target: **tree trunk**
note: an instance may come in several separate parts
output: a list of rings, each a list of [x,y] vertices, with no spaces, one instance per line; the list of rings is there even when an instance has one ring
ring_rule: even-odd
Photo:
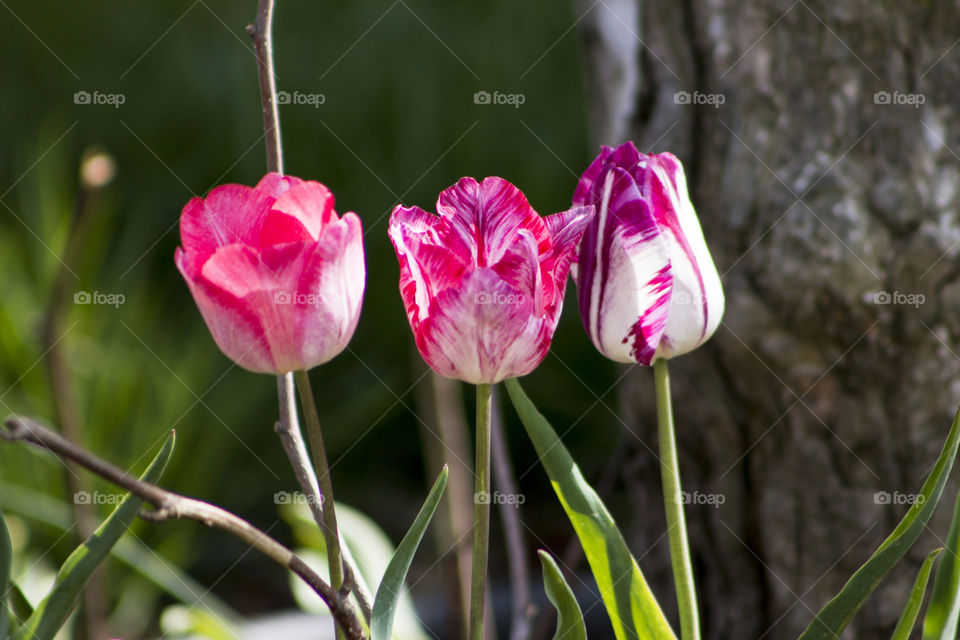
[[[641,5],[634,0],[578,1],[577,15],[590,10],[581,23],[592,129],[598,142],[614,144],[631,137],[642,151],[672,151],[684,162],[693,199],[724,283],[728,303],[723,325],[709,345],[672,363],[684,488],[724,503],[687,506],[706,638],[795,638],[893,528],[909,506],[902,502],[919,489],[946,436],[960,393],[960,274],[957,266],[960,159],[956,153],[960,113],[960,5],[946,1],[903,2],[795,0],[648,0]],[[675,615],[656,458],[640,443],[623,473],[635,505],[631,545],[640,553],[661,539],[642,562],[666,608]],[[927,533],[852,621],[844,638],[889,638],[921,559],[946,536],[954,492],[950,488]],[[637,366],[627,379],[637,437],[656,450],[651,372]]]

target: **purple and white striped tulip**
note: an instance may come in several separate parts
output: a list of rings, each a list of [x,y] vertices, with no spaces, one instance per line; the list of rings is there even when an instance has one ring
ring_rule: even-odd
[[[691,351],[709,339],[720,323],[724,307],[722,286],[687,191],[682,165],[672,153],[641,155],[630,141],[613,150],[606,146],[581,177],[573,198],[574,206],[596,205],[597,214],[582,238],[577,262],[572,271],[578,287],[578,300],[583,324],[596,348],[612,360],[650,365],[658,358],[670,358]]]

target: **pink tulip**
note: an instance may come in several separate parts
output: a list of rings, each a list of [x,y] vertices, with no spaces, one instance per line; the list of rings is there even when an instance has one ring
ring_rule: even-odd
[[[365,284],[361,222],[353,212],[337,217],[332,193],[320,183],[269,172],[254,188],[229,183],[215,188],[204,198],[195,197],[184,207],[180,220],[181,248],[176,249],[175,262],[186,281],[206,323],[220,349],[240,366],[251,371],[276,374],[309,369],[330,360],[345,348],[357,326]]]
[[[440,194],[437,204],[438,217],[417,208],[395,207],[388,230],[400,263],[400,290],[419,351],[428,364],[439,374],[477,384],[490,383],[530,373],[546,356],[561,310],[567,275],[580,237],[593,214],[592,207],[579,207],[541,219],[515,185],[497,177],[487,177],[481,183],[466,177]]]
[[[656,358],[669,358],[691,351],[707,340],[718,327],[725,307],[721,281],[706,244],[687,190],[682,164],[671,153],[641,155],[630,141],[613,150],[606,146],[581,177],[572,201],[575,206],[595,204],[598,214],[584,235],[574,270],[582,322],[595,347],[612,360],[650,365]]]

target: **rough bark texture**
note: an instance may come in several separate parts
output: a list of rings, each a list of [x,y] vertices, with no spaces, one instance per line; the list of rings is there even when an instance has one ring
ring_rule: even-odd
[[[600,14],[638,13],[636,2],[598,3],[581,23],[593,127],[598,142],[615,143],[628,136],[644,151],[673,150],[686,164],[692,195],[725,285],[728,303],[724,324],[707,347],[672,363],[684,485],[691,492],[723,495],[723,505],[691,504],[688,509],[706,638],[795,638],[905,513],[905,504],[877,504],[876,492],[887,491],[894,502],[919,488],[943,441],[960,395],[960,297],[958,201],[960,98],[960,7],[953,1],[883,2],[860,0],[836,3],[814,0],[646,0],[640,27],[631,25],[644,44],[628,57],[617,44],[631,28]],[[946,535],[954,491],[950,488],[928,534],[867,603],[843,637],[866,639],[889,637],[921,558]],[[643,552],[664,533],[656,459],[640,443],[622,473],[635,503],[633,547]],[[637,368],[629,378],[636,436],[656,449],[651,372]],[[668,610],[675,608],[664,539],[642,560]],[[677,91],[689,92],[692,102],[722,95],[723,105],[676,104]],[[923,295],[920,299],[874,300],[879,291]],[[637,72],[636,89],[613,84]],[[923,100],[923,104],[882,104],[885,91],[892,102]]]

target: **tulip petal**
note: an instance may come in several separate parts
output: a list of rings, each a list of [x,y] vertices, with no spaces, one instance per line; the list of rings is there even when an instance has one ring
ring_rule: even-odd
[[[491,268],[480,268],[470,273],[457,288],[444,290],[432,303],[428,317],[422,322],[416,334],[418,348],[425,359],[440,374],[473,383],[492,383],[529,373],[542,361],[548,350],[553,328],[550,323],[532,313],[533,300],[506,283]]]
[[[274,198],[265,193],[243,185],[229,184],[214,188],[205,199],[197,197],[191,199],[183,209],[180,221],[181,244],[188,250],[190,261],[201,263],[218,248],[239,242],[254,243],[258,240],[263,219],[274,202]],[[195,269],[196,265],[191,265],[191,272]]]
[[[670,252],[649,207],[629,173],[619,168],[612,168],[612,185],[609,206],[601,207],[595,224],[591,225],[583,236],[576,274],[581,315],[585,329],[596,347],[609,358],[623,362],[650,363],[665,328],[672,290]]]
[[[179,248],[175,253],[175,263],[186,281],[204,320],[217,345],[225,355],[242,367],[251,371],[267,373],[275,373],[274,362],[269,346],[263,336],[264,331],[260,318],[241,300],[204,278],[195,276],[188,271],[187,262],[187,253]]]
[[[533,209],[522,192],[509,182],[499,177],[486,177],[481,184],[472,178],[466,177],[441,193],[437,202],[437,211],[452,227],[470,250],[476,264],[481,267],[496,264],[507,250],[508,242],[519,229],[527,229],[533,236],[541,253],[549,248],[549,236],[542,219]]]
[[[394,209],[389,226],[389,235],[398,256],[401,271],[400,291],[413,330],[428,313],[430,300],[444,289],[458,285],[470,261],[470,252],[445,221],[416,207],[406,208],[399,206]]]
[[[542,259],[543,270],[551,276],[545,280],[552,283],[545,295],[545,305],[554,311],[553,315],[558,317],[560,313],[567,279],[571,264],[576,258],[578,245],[588,225],[595,215],[595,208],[591,206],[577,207],[545,217],[544,221],[551,240],[551,248]]]
[[[649,200],[662,234],[671,247],[673,270],[674,290],[669,318],[657,356],[670,357],[690,351],[706,341],[718,327],[723,314],[724,302],[721,282],[705,240],[696,214],[689,197],[682,165],[672,154],[663,153],[649,158],[649,168],[646,172],[645,194]]]
[[[261,238],[262,245],[274,244],[304,239],[301,229],[305,231],[312,240],[318,239],[322,228],[337,218],[334,209],[334,197],[326,186],[314,181],[306,181],[294,186],[277,198],[271,210],[264,220]],[[299,226],[292,224],[292,220],[299,222]]]
[[[282,175],[276,172],[269,172],[262,178],[254,188],[274,198],[278,198],[288,191],[288,190],[305,182],[305,181],[298,177],[290,175]]]

